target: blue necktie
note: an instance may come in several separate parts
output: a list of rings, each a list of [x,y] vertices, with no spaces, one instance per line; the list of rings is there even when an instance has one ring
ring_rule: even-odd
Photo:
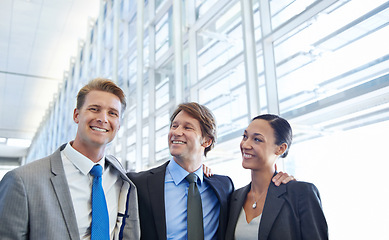
[[[106,201],[102,185],[102,165],[95,165],[89,173],[93,176],[92,195],[92,212],[91,235],[91,240],[109,240],[110,236],[109,229],[109,219]]]

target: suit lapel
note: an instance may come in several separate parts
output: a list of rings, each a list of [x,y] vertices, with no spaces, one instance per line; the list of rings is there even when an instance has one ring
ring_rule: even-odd
[[[231,200],[230,212],[229,221],[231,222],[230,226],[236,226],[238,219],[248,192],[250,191],[251,187],[251,183],[233,193]],[[235,232],[235,229],[228,230],[226,231],[231,231]]]
[[[224,195],[219,186],[222,186],[218,180],[219,179],[214,178],[210,177],[212,178],[206,177],[204,174],[204,181],[208,183],[212,188],[214,191],[216,195],[220,202],[221,198],[223,200],[226,198],[223,198]]]
[[[285,201],[285,200],[279,197],[283,194],[286,193],[286,185],[282,183],[279,187],[275,186],[273,182],[271,182],[269,186],[269,187],[263,211],[259,228],[259,239],[267,239],[273,224],[279,213]]]
[[[61,211],[71,239],[78,239],[79,235],[77,223],[70,192],[64,170],[60,153],[60,149],[58,149],[50,158],[52,174],[51,181],[58,201],[61,209]],[[63,147],[62,145],[61,149],[62,151]]]
[[[111,155],[107,155],[105,159],[106,159],[106,162],[112,166],[118,171],[119,171],[120,175],[122,179],[128,182],[131,182],[126,173],[123,167],[120,163],[115,157]]]
[[[156,229],[158,235],[160,239],[166,239],[166,225],[165,202],[164,196],[165,180],[165,176],[166,168],[169,162],[168,160],[166,163],[150,172],[150,174],[147,179],[147,186],[149,194],[149,198],[151,205],[154,217]]]

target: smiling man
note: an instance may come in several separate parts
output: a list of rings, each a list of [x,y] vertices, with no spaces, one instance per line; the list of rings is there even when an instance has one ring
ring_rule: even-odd
[[[140,231],[136,187],[127,177],[124,170],[119,161],[112,156],[105,156],[106,146],[114,139],[119,128],[123,112],[126,107],[125,96],[122,90],[114,83],[107,79],[94,79],[82,88],[77,95],[77,106],[73,114],[73,120],[78,126],[75,140],[63,145],[51,155],[18,168],[7,173],[0,183],[0,238],[16,240],[21,239],[136,239],[140,239]]]
[[[197,184],[201,197],[203,221],[203,231],[204,239],[223,239],[227,221],[228,199],[234,188],[231,179],[226,176],[215,175],[207,178],[203,173],[202,162],[208,152],[213,148],[216,137],[216,124],[214,116],[209,109],[202,105],[193,102],[180,104],[171,117],[171,123],[168,138],[169,149],[172,156],[171,160],[156,168],[141,173],[128,173],[129,178],[138,186],[139,208],[141,227],[141,239],[154,240],[161,239],[188,239],[187,210],[187,194],[189,183],[185,178],[190,173],[194,173],[198,177]]]

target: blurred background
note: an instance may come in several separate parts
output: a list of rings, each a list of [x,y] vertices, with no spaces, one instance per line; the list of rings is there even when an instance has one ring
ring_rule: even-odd
[[[329,226],[330,239],[388,239],[389,233],[386,218],[389,214],[389,188],[381,185],[386,183],[389,161],[386,135],[389,131],[389,1],[363,0],[158,0],[139,1],[117,0],[1,0],[0,5],[0,178],[9,170],[50,154],[62,144],[74,139],[77,125],[72,120],[76,94],[81,87],[92,78],[103,77],[112,79],[126,91],[128,103],[123,124],[109,151],[120,159],[128,171],[141,171],[161,164],[170,158],[167,143],[170,114],[180,102],[195,101],[208,106],[216,116],[218,128],[217,146],[209,153],[205,162],[216,173],[230,175],[237,189],[250,182],[250,173],[242,168],[239,145],[243,131],[253,117],[262,113],[277,113],[291,122],[295,138],[288,157],[278,162],[278,168],[295,176],[298,180],[312,182],[318,187]]]

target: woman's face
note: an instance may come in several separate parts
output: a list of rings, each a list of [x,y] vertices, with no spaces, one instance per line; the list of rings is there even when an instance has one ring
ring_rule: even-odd
[[[273,167],[278,156],[280,152],[280,147],[275,144],[276,140],[274,135],[274,131],[270,124],[266,120],[258,119],[251,122],[244,132],[242,140],[240,146],[243,160],[242,164],[244,168],[251,169],[260,169],[268,167]]]

